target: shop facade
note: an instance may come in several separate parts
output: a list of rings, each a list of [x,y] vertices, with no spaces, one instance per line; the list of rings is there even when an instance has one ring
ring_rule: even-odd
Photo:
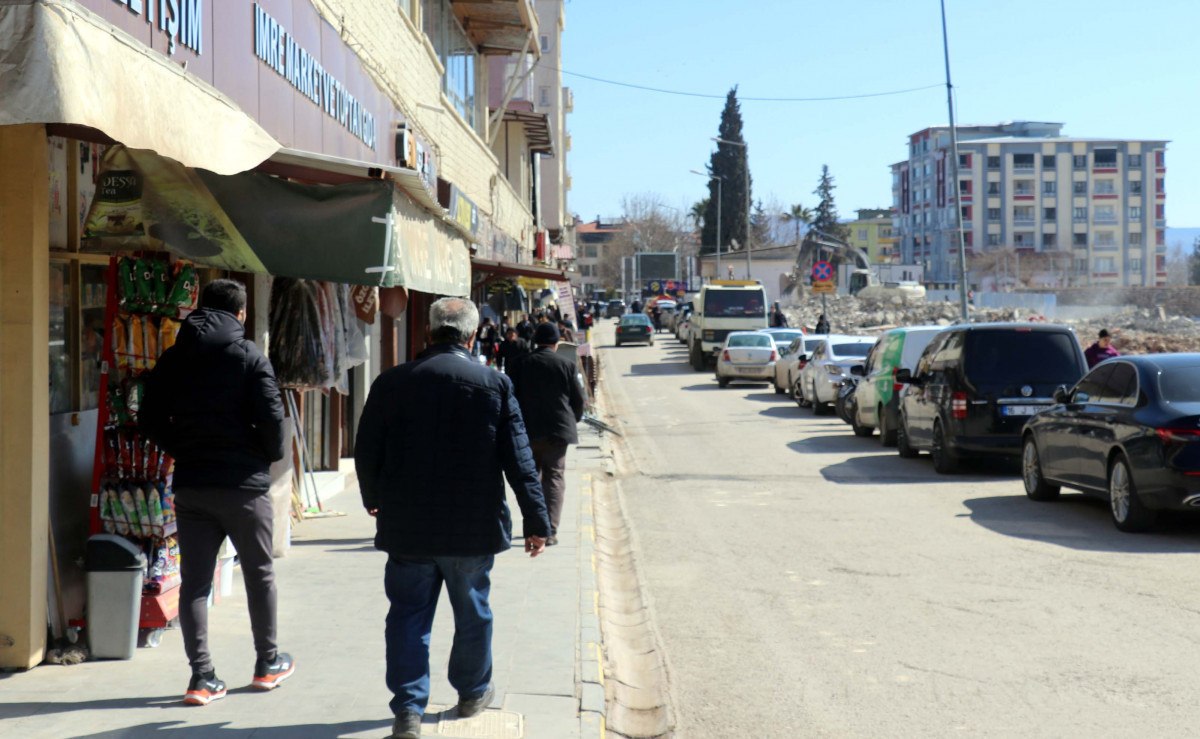
[[[0,668],[28,668],[42,661],[49,621],[59,631],[83,614],[82,573],[77,564],[86,538],[100,414],[108,272],[112,250],[97,246],[85,222],[117,148],[161,158],[218,189],[217,180],[255,175],[250,184],[275,181],[316,188],[375,183],[393,193],[384,209],[351,211],[377,222],[376,265],[354,280],[342,273],[346,244],[306,240],[263,246],[264,235],[245,237],[259,263],[243,270],[219,258],[194,258],[209,278],[228,273],[245,281],[251,297],[247,330],[264,349],[268,346],[272,279],[281,275],[352,285],[373,305],[365,339],[370,359],[351,372],[342,391],[305,393],[303,422],[310,458],[327,467],[352,450],[356,414],[373,376],[422,349],[428,306],[438,296],[472,293],[470,255],[486,237],[510,247],[514,264],[532,255],[532,222],[505,211],[505,227],[485,233],[479,224],[489,217],[475,202],[506,209],[505,195],[479,190],[479,163],[498,169],[476,133],[423,122],[416,96],[444,77],[435,54],[387,78],[370,62],[389,55],[394,39],[374,45],[353,41],[342,19],[329,17],[329,4],[298,0],[272,0],[256,3],[173,2],[165,14],[157,2],[98,0],[31,0],[0,6],[0,256],[0,461],[7,473],[0,480]],[[427,44],[417,24],[392,2],[362,3],[393,12],[397,34],[425,53]],[[439,200],[439,177],[460,195],[452,203]],[[147,247],[177,249],[179,241],[168,235]],[[286,247],[295,251],[280,263],[266,257]],[[300,217],[284,205],[270,211],[273,217]],[[443,94],[443,115],[462,116]],[[220,211],[237,225],[236,208],[227,205]],[[219,181],[233,187],[246,184],[239,178]]]

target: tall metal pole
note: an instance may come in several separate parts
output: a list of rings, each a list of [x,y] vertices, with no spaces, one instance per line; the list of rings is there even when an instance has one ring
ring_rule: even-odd
[[[751,250],[752,246],[751,199],[749,179],[748,156],[748,144],[742,141],[744,169],[744,181],[746,197],[746,207],[747,229],[745,243],[746,258],[747,280],[752,279],[751,274]]]
[[[944,53],[948,110],[952,152],[951,165],[954,199],[954,204],[959,271],[958,279],[959,285],[961,318],[965,321],[969,319],[967,292],[965,243],[962,217],[961,194],[959,179],[959,165],[958,142],[956,129],[948,45],[948,38],[945,7],[945,0],[940,0]]]
[[[718,192],[717,210],[716,231],[716,260],[715,279],[721,279],[721,238],[722,234],[721,227],[721,209],[723,176],[714,176],[717,182]]]

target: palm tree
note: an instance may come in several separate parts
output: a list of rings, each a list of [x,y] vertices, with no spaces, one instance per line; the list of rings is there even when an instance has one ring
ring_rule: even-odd
[[[693,204],[688,214],[694,223],[694,227],[699,230],[704,220],[705,214],[709,205],[709,198],[704,198]]]
[[[781,214],[784,221],[795,223],[796,231],[796,244],[799,245],[800,237],[801,225],[807,225],[811,224],[814,216],[813,212],[809,209],[798,203],[791,206],[790,210]]]

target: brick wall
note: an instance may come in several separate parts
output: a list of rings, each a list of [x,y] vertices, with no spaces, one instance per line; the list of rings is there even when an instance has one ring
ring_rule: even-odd
[[[497,160],[485,143],[444,99],[441,92],[442,69],[423,33],[401,13],[395,0],[313,0],[314,6],[326,21],[339,31],[349,47],[356,50],[378,86],[391,97],[410,122],[427,138],[437,151],[440,177],[454,183],[489,216],[497,227],[531,250],[533,243],[532,215],[500,173]],[[486,95],[487,79],[481,79],[481,88]],[[481,71],[488,65],[480,64]]]

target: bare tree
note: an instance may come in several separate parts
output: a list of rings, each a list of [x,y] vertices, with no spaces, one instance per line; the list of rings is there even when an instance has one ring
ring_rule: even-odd
[[[681,260],[690,248],[692,240],[688,236],[692,229],[689,223],[690,214],[665,203],[657,193],[642,193],[622,197],[622,213],[624,228],[604,247],[599,264],[600,276],[603,284],[617,286],[622,284],[621,270],[624,258],[639,252],[674,252],[680,254]]]

